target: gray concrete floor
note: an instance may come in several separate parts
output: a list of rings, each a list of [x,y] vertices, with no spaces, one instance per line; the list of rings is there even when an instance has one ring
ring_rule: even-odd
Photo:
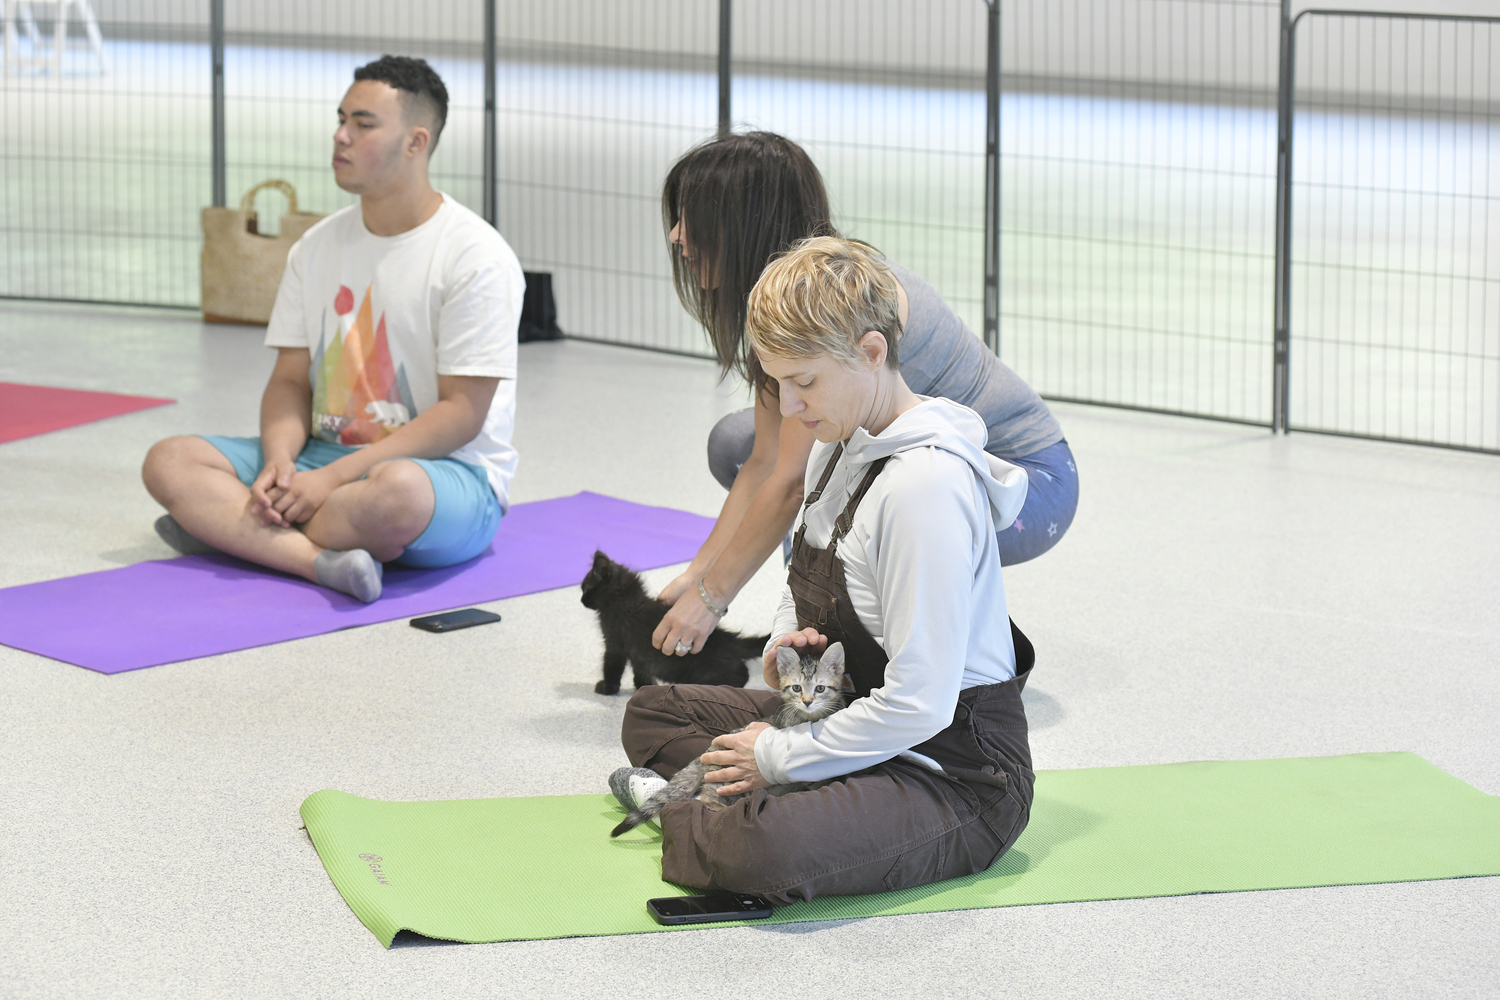
[[[1043,906],[678,934],[463,946],[405,940],[386,952],[342,904],[299,825],[298,804],[321,787],[396,800],[596,792],[621,757],[616,740],[623,699],[594,696],[600,643],[590,615],[569,589],[493,603],[503,623],[440,637],[391,623],[111,677],[0,647],[0,997],[580,996],[660,998],[793,991],[796,995],[1103,997],[1481,997],[1500,995],[1500,878]],[[1083,503],[1071,533],[1052,554],[1006,573],[1013,613],[1040,650],[1027,702],[1040,769],[1411,749],[1485,792],[1500,793],[1500,460],[1484,456],[1313,436],[1084,407],[1056,407],[1082,469]],[[149,528],[158,511],[137,480],[138,463],[152,440],[179,431],[254,433],[257,396],[271,362],[256,330],[203,326],[187,314],[0,302],[0,379],[174,397],[179,404],[0,446],[0,499],[10,536],[0,574],[5,586],[169,556]],[[588,490],[713,514],[722,498],[701,457],[712,419],[741,403],[704,362],[567,341],[522,347],[517,502]],[[770,615],[779,581],[769,565],[735,604],[730,624],[750,628]]]

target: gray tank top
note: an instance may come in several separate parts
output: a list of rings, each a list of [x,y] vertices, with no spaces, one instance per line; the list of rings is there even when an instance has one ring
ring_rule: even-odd
[[[886,261],[908,296],[909,318],[897,348],[902,376],[915,394],[945,397],[976,410],[988,427],[987,452],[1004,459],[1024,457],[1063,440],[1063,431],[1043,400],[1012,370],[987,349],[928,283],[903,266]]]

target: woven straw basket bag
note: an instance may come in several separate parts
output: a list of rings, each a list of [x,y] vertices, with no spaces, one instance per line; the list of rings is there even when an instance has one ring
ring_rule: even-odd
[[[202,257],[201,308],[205,321],[263,325],[268,323],[291,245],[324,216],[299,212],[294,186],[284,180],[267,180],[251,188],[244,196],[238,210],[214,206],[201,210],[204,239]],[[255,194],[268,187],[281,191],[288,200],[288,213],[282,216],[279,236],[259,235],[254,204]]]

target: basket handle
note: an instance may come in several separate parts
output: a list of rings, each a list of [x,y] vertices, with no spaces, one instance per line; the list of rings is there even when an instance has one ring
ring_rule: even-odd
[[[298,214],[298,203],[295,189],[292,184],[284,180],[272,179],[261,182],[250,189],[242,199],[240,210],[254,216],[254,199],[257,193],[266,188],[273,188],[281,192],[287,198],[289,205],[288,214]]]

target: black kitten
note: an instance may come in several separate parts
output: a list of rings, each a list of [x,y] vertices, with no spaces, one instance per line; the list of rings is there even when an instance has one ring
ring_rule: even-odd
[[[746,660],[759,659],[770,636],[747,637],[716,627],[699,653],[684,656],[666,655],[652,645],[652,635],[668,609],[647,594],[639,575],[596,551],[592,568],[582,583],[582,604],[597,612],[605,645],[602,680],[595,686],[596,694],[617,694],[627,661],[631,664],[636,688],[656,683],[690,683],[744,686],[749,676]]]

